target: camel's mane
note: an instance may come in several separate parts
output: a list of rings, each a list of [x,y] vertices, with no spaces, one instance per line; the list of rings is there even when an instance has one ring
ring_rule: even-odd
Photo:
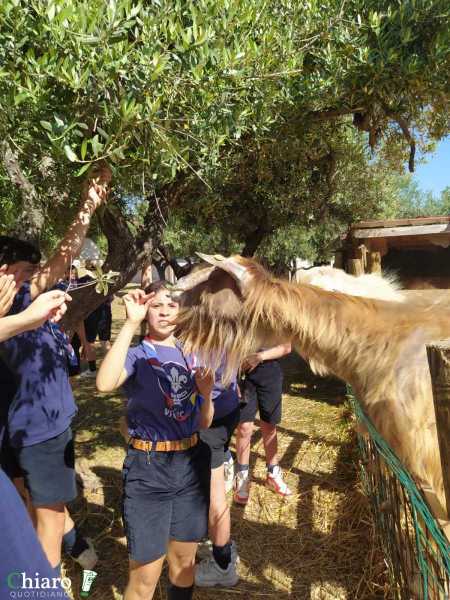
[[[218,312],[213,295],[206,289],[201,295],[198,303],[181,311],[179,320],[181,337],[188,351],[196,352],[204,363],[214,368],[218,366],[211,357],[227,354],[227,370],[223,380],[228,379],[244,357],[261,347],[293,340],[303,356],[314,359],[314,341],[320,341],[321,347],[330,347],[331,361],[338,366],[347,363],[354,348],[347,343],[349,333],[346,324],[351,322],[357,329],[362,354],[377,351],[380,355],[364,361],[358,356],[351,357],[354,362],[370,365],[374,359],[383,362],[383,351],[388,361],[389,356],[385,349],[392,341],[395,329],[395,343],[399,343],[414,327],[422,322],[430,327],[437,315],[433,307],[420,306],[408,300],[401,304],[348,295],[338,292],[326,291],[308,284],[295,284],[273,277],[260,265],[253,260],[238,258],[245,265],[252,277],[244,298],[239,298],[240,311],[235,309],[236,300],[240,295],[237,289],[228,289],[233,309],[227,312],[226,305]],[[373,336],[385,339],[385,345],[379,342],[374,350]],[[442,306],[439,313],[442,318]],[[224,273],[224,277],[231,278]]]

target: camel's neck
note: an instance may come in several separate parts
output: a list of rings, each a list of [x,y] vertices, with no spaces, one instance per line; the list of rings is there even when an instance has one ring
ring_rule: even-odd
[[[378,365],[381,370],[384,341],[389,334],[391,314],[387,307],[382,320],[386,323],[386,327],[376,326],[380,321],[380,311],[383,311],[383,303],[379,304],[370,300],[327,291],[308,285],[295,285],[275,280],[270,291],[266,290],[263,306],[259,316],[264,328],[280,337],[290,338],[294,346],[304,357],[316,360],[332,370],[336,375],[354,385],[359,385],[360,380],[374,374]],[[371,365],[370,374],[367,369],[367,365]]]

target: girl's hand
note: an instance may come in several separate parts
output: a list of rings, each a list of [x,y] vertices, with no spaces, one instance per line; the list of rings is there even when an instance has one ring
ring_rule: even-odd
[[[27,319],[34,328],[42,325],[45,321],[50,320],[53,322],[59,322],[67,310],[67,303],[72,299],[69,295],[62,291],[58,290],[53,290],[38,296],[23,312],[24,319]]]
[[[242,364],[242,370],[246,372],[250,372],[256,368],[262,361],[263,363],[263,359],[260,353],[254,353],[245,358]]]
[[[147,314],[148,308],[156,293],[151,293],[146,295],[144,291],[140,289],[137,290],[134,290],[125,295],[123,299],[126,309],[127,321],[136,325],[140,324],[145,318]]]
[[[10,275],[0,274],[0,317],[4,316],[10,309],[17,291],[14,276]],[[5,269],[3,266],[0,271],[3,273]]]
[[[215,376],[213,372],[202,367],[195,371],[195,381],[198,391],[203,398],[207,399],[211,399],[212,390],[214,386],[215,380]]]

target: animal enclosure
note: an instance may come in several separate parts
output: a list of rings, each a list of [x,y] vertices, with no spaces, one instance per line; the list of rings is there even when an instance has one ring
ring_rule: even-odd
[[[352,225],[340,251],[336,257],[336,265],[355,275],[366,273],[378,273],[382,270],[395,273],[405,289],[450,289],[450,216],[409,219],[358,222]]]
[[[393,451],[380,435],[355,398],[350,393],[355,414],[366,433],[357,435],[361,456],[361,473],[366,492],[370,498],[388,565],[391,582],[391,592],[397,600],[448,600],[450,585],[450,545],[442,532],[418,488]]]

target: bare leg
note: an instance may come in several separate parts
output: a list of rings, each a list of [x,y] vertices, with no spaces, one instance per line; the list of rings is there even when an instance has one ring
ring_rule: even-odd
[[[193,585],[194,581],[195,556],[198,544],[195,542],[182,542],[170,540],[167,557],[169,565],[169,579],[171,583],[179,587],[189,588]]]
[[[267,465],[273,465],[278,464],[277,449],[277,432],[276,425],[274,425],[261,421],[260,424],[263,441],[265,450],[266,460]]]
[[[236,446],[237,462],[240,464],[249,464],[251,443],[251,439],[253,431],[253,422],[245,422],[239,424],[236,430]]]
[[[153,562],[144,564],[130,559],[130,571],[128,584],[124,596],[124,600],[152,600],[161,572],[165,556],[162,557]]]
[[[231,527],[230,510],[226,499],[224,475],[224,465],[211,470],[210,497],[209,520],[209,530],[211,539],[214,545],[219,546],[223,546],[229,542],[231,533],[230,529]]]
[[[65,507],[63,503],[56,503],[58,504],[35,507],[36,520],[37,524],[36,528],[38,537],[52,567],[58,566],[61,561],[61,553],[62,539],[64,534],[65,518]]]

